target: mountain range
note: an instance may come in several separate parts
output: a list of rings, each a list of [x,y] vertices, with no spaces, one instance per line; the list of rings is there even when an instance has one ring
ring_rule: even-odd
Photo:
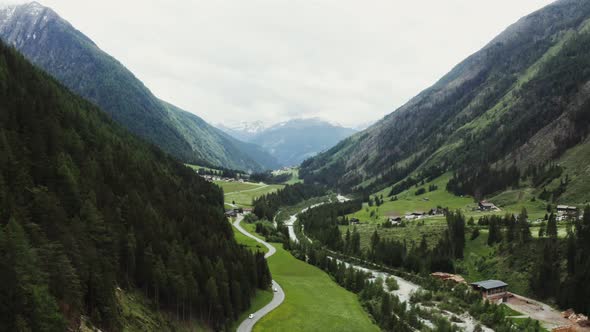
[[[343,139],[357,132],[356,130],[327,122],[316,118],[308,119],[295,119],[273,125],[274,126],[266,127],[260,122],[248,123],[241,123],[237,126],[228,127],[220,125],[220,129],[235,137],[262,147],[271,155],[283,166],[294,166],[298,165],[306,159],[314,156],[319,153],[332,147]]]
[[[0,38],[23,53],[29,60],[55,77],[72,91],[93,102],[106,112],[115,120],[134,133],[154,144],[184,162],[225,167],[250,171],[257,171],[276,168],[278,165],[274,158],[258,147],[238,140],[213,127],[199,117],[163,101],[154,96],[148,88],[117,60],[104,52],[89,38],[75,28],[51,9],[43,6],[36,2],[6,7],[0,10]]]
[[[333,148],[305,162],[300,173],[307,181],[323,183],[346,190],[374,190],[389,186],[405,187],[448,171],[461,175],[462,187],[469,188],[466,193],[481,196],[508,187],[518,181],[518,173],[532,172],[552,163],[560,164],[568,178],[558,178],[535,184],[537,190],[551,192],[554,200],[584,203],[590,198],[588,190],[590,178],[585,167],[579,165],[584,155],[589,156],[590,88],[590,2],[583,0],[560,0],[519,20],[491,41],[482,49],[461,62],[437,82],[377,123],[341,142]],[[573,157],[579,160],[575,163],[570,161]],[[570,183],[564,188],[563,182]]]

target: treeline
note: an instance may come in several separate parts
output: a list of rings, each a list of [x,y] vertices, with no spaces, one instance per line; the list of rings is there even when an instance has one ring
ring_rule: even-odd
[[[321,205],[300,214],[298,220],[304,227],[306,235],[318,241],[331,250],[345,254],[367,259],[372,262],[395,268],[402,267],[414,272],[454,271],[454,259],[463,258],[463,253],[465,242],[465,217],[459,212],[449,212],[446,216],[448,228],[435,247],[430,250],[424,237],[419,245],[418,245],[387,239],[381,239],[376,229],[372,235],[369,246],[364,252],[360,247],[360,236],[355,227],[351,233],[349,229],[343,239],[339,226],[345,224],[346,204],[352,208],[356,207],[352,202]]]
[[[478,225],[488,225],[488,245],[493,245],[497,243],[504,242],[508,244],[516,244],[518,245],[527,243],[532,240],[532,235],[530,229],[527,210],[524,207],[518,217],[516,217],[512,214],[507,214],[503,217],[495,215],[485,216],[481,217],[478,222]],[[554,224],[556,218],[552,217]]]
[[[278,191],[264,195],[254,200],[253,203],[254,208],[253,212],[258,218],[263,219],[272,220],[277,212],[280,206],[294,205],[310,198],[324,195],[327,191],[325,189],[317,185],[311,185],[300,183],[288,185]]]
[[[196,172],[200,175],[206,175],[217,176],[227,178],[235,178],[233,179],[242,178],[246,178],[249,176],[244,172],[239,170],[229,169],[221,167],[217,167],[213,168],[199,168]]]
[[[413,307],[408,307],[406,303],[400,302],[399,298],[385,291],[383,287],[384,280],[379,279],[375,280],[371,280],[371,274],[358,269],[330,257],[326,251],[312,246],[303,246],[291,243],[291,250],[295,257],[319,268],[323,270],[331,276],[339,285],[352,292],[357,294],[362,305],[374,319],[381,329],[385,331],[406,332],[410,332],[422,328],[423,324],[421,323],[417,314],[417,309]]]
[[[266,171],[268,172],[255,173],[250,175],[250,180],[253,182],[263,182],[267,184],[279,184],[284,183],[288,181],[292,178],[292,174],[290,173],[283,173],[275,175],[270,171]]]
[[[574,308],[577,312],[590,313],[590,286],[588,286],[590,266],[590,206],[586,206],[582,219],[567,222],[568,233],[565,240],[558,237],[558,227],[555,214],[551,213],[547,218],[547,223],[540,224],[539,239],[533,241],[525,208],[517,218],[510,214],[503,217],[495,216],[484,216],[478,221],[478,225],[487,226],[489,230],[488,245],[499,245],[500,252],[512,258],[517,258],[518,253],[526,251],[533,254],[524,255],[531,260],[527,262],[530,275],[529,285],[536,297],[543,299],[553,299],[563,308]]]
[[[586,314],[590,314],[590,272],[590,229],[590,206],[586,206],[582,220],[574,221],[573,227],[573,231],[569,233],[566,242],[565,250],[561,250],[557,242],[556,237],[551,236],[547,239],[544,239],[543,253],[542,255],[547,258],[539,260],[538,275],[539,283],[536,285],[541,289],[548,289],[553,291],[545,295],[555,297],[562,308],[573,308],[578,312],[582,312]],[[565,256],[566,260],[565,273],[565,279],[560,285],[558,276],[562,276],[561,265],[554,264],[549,266],[550,259],[554,258],[553,262],[558,261]],[[555,286],[551,286],[544,284],[546,281],[539,277],[548,272],[551,277],[547,282],[554,282]]]
[[[475,167],[466,167],[459,169],[447,183],[446,189],[456,195],[471,195],[477,199],[480,199],[488,195],[513,186],[518,186],[520,179],[520,172],[516,166],[512,166],[506,169],[501,169],[497,170],[490,168],[488,165]]]
[[[54,80],[31,65],[20,55],[0,42],[0,180],[0,331],[64,331],[68,326],[77,328],[81,314],[87,316],[94,325],[106,330],[121,330],[122,319],[115,292],[117,287],[142,290],[158,307],[172,312],[179,318],[193,318],[203,321],[214,329],[223,329],[250,305],[250,299],[257,289],[269,287],[271,277],[262,254],[253,254],[235,242],[231,228],[223,216],[223,195],[221,189],[208,183],[188,168],[124,131],[93,105],[73,95]]]
[[[410,176],[404,179],[400,182],[393,185],[390,191],[388,196],[391,197],[396,195],[414,186],[417,188],[422,185],[435,179],[441,175],[445,172],[445,168],[441,166],[433,166],[421,171],[418,175],[414,176]],[[421,188],[416,191],[416,195],[420,195],[426,192],[425,189]],[[432,185],[429,187],[429,191],[434,191],[439,188],[433,185]]]

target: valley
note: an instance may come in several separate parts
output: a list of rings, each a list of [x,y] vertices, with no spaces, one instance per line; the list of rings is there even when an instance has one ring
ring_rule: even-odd
[[[78,28],[53,9],[34,1],[0,4],[0,332],[91,331],[207,331],[584,332],[590,331],[590,18],[590,0],[555,0],[538,9],[525,0],[510,5],[479,3],[501,11],[448,35],[440,34],[445,46],[418,34],[413,22],[400,21],[403,38],[389,30],[398,8],[409,8],[413,3],[339,5],[292,3],[177,3],[172,10],[149,0],[132,9],[122,2],[107,18],[73,9],[76,4],[48,1],[75,22],[87,21]],[[520,18],[481,47],[464,46],[472,52],[429,87],[423,71],[442,72],[429,63],[445,63],[465,54],[448,55],[453,46],[490,35],[477,29],[527,3],[535,11]],[[432,11],[420,11],[427,31],[434,12],[446,12],[445,22],[462,25],[452,4],[428,5]],[[405,39],[411,40],[423,50],[406,49]],[[106,52],[107,48],[128,63],[128,67]],[[111,18],[126,12],[124,22]]]

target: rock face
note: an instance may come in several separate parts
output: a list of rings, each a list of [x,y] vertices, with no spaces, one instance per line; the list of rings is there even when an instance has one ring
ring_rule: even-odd
[[[137,78],[118,61],[104,52],[91,40],[52,10],[35,2],[26,4],[6,7],[0,10],[0,36],[6,43],[15,47],[32,62],[56,78],[71,90],[99,106],[116,121],[134,133],[158,146],[184,162],[209,164],[245,170],[260,170],[277,167],[273,158],[256,147],[241,148],[244,143],[230,137],[208,124],[197,116],[165,103],[152,94]],[[179,124],[177,118],[188,118],[188,124]]]

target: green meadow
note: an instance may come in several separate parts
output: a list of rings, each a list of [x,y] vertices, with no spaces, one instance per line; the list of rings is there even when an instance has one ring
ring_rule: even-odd
[[[298,260],[282,248],[282,244],[273,244],[277,249],[277,253],[269,258],[269,266],[274,279],[279,283],[284,290],[286,295],[285,301],[279,307],[263,318],[255,325],[254,330],[258,332],[265,331],[379,331],[378,327],[374,324],[361,306],[356,295],[337,285],[326,273],[315,267]]]
[[[224,191],[225,202],[228,203],[233,204],[233,202],[240,207],[250,208],[254,199],[266,194],[271,193],[284,187],[284,185],[271,185],[251,183],[247,183],[219,181],[215,181],[215,184],[219,185]]]

